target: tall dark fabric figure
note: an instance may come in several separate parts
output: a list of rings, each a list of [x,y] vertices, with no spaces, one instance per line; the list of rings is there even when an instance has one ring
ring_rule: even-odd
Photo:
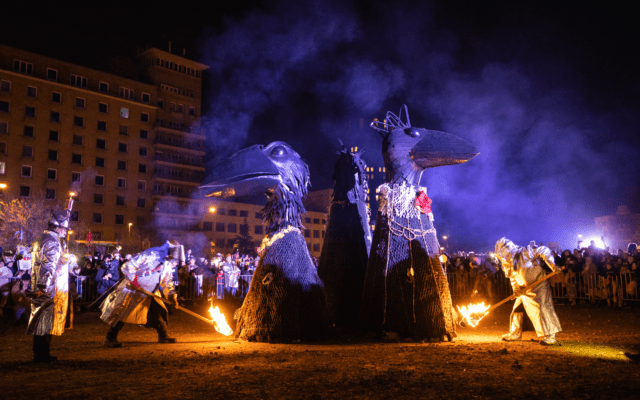
[[[475,148],[465,141],[451,134],[411,127],[406,106],[402,107],[400,117],[388,111],[384,125],[374,120],[372,127],[380,132],[383,138],[383,154],[387,175],[387,182],[379,187],[380,203],[367,271],[360,315],[360,325],[369,330],[391,332],[418,340],[455,337],[454,312],[446,275],[438,259],[439,247],[426,188],[419,186],[421,175],[426,168],[463,163],[477,155]],[[406,122],[401,121],[403,109],[406,115]]]
[[[237,324],[236,336],[248,340],[280,340],[291,341],[324,338],[327,333],[330,323],[321,281],[318,276],[302,233],[301,217],[305,212],[302,202],[309,184],[309,172],[307,166],[290,146],[283,142],[274,142],[266,146],[256,145],[240,151],[213,168],[213,182],[200,187],[210,196],[227,197],[266,193],[268,200],[263,212],[267,235],[261,244],[259,265],[254,273],[249,291],[242,306],[236,313]]]
[[[365,201],[367,194],[366,163],[360,158],[361,153],[351,152],[344,146],[335,165],[333,178],[335,183],[333,197],[330,207],[322,251],[318,267],[318,274],[324,284],[329,312],[335,326],[355,326],[357,322],[371,241],[368,209]]]

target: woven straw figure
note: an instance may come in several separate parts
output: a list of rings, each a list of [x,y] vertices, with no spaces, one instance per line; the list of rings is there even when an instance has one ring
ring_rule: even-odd
[[[426,168],[463,163],[477,155],[475,148],[464,140],[450,134],[411,127],[405,105],[400,114],[405,110],[406,122],[389,111],[384,124],[374,121],[371,125],[380,132],[383,138],[383,154],[387,175],[387,183],[379,187],[380,202],[367,270],[360,314],[360,324],[366,329],[376,332],[393,332],[400,336],[416,339],[441,340],[455,337],[455,321],[449,288],[445,273],[438,258],[439,248],[431,205],[426,188],[419,186],[422,173]]]
[[[250,289],[241,308],[236,311],[236,336],[246,340],[269,341],[293,341],[324,338],[327,334],[330,323],[321,281],[318,276],[302,233],[301,218],[305,211],[302,201],[306,195],[309,184],[309,172],[307,166],[290,146],[283,142],[274,142],[266,146],[253,146],[236,153],[213,168],[213,182],[200,188],[207,190],[209,196],[228,197],[266,193],[268,198],[263,214],[267,234],[260,247],[260,260],[252,279]]]
[[[351,152],[344,146],[335,165],[333,178],[335,183],[333,198],[330,206],[323,246],[318,267],[318,274],[324,284],[328,307],[333,323],[337,326],[355,326],[357,322],[371,241],[368,209],[366,203],[367,190],[366,165],[360,157],[361,153]]]

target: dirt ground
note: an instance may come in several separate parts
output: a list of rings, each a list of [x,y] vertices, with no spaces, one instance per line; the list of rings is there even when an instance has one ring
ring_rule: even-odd
[[[640,349],[640,308],[617,308],[558,305],[556,309],[564,330],[559,336],[561,346],[545,347],[536,342],[533,332],[525,332],[522,342],[506,343],[499,339],[507,331],[510,304],[506,304],[482,320],[477,328],[459,328],[457,337],[453,343],[388,342],[369,338],[355,331],[337,331],[333,339],[318,343],[278,344],[241,342],[215,332],[211,326],[177,310],[170,317],[170,333],[180,341],[175,344],[158,344],[155,331],[132,325],[125,326],[118,339],[125,345],[118,350],[101,347],[108,326],[100,321],[98,312],[85,312],[75,316],[74,329],[52,339],[52,353],[60,359],[54,364],[32,364],[32,337],[25,334],[25,327],[3,319],[0,328],[0,399],[62,398],[299,399],[558,399],[638,399],[640,391],[640,364],[631,362],[623,353],[637,354]],[[193,309],[205,315],[205,309]]]

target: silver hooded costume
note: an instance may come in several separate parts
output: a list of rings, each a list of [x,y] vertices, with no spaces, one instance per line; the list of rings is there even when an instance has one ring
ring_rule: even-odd
[[[39,336],[50,335],[61,336],[66,327],[71,328],[71,317],[67,320],[67,313],[69,309],[69,273],[75,258],[70,256],[65,252],[59,235],[55,232],[45,230],[40,240],[36,244],[33,253],[35,257],[32,273],[31,286],[34,290],[40,291],[42,295],[32,299],[31,315],[26,333]]]
[[[146,324],[148,312],[152,301],[156,301],[160,306],[166,310],[164,303],[152,298],[137,290],[136,287],[140,287],[159,296],[161,292],[167,297],[174,294],[172,263],[169,256],[171,246],[168,242],[162,246],[148,249],[134,256],[121,267],[124,277],[107,297],[101,305],[102,314],[101,319],[112,326],[119,322],[139,324]]]
[[[542,266],[546,264],[553,271],[559,272],[559,268],[555,265],[554,258],[549,248],[544,246],[536,247],[531,246],[523,247],[517,246],[506,238],[502,238],[495,244],[495,254],[501,262],[504,273],[510,280],[514,293],[520,291],[522,287],[530,285],[547,274]],[[523,315],[518,309],[523,307],[531,321],[538,337],[546,337],[544,344],[555,344],[555,334],[561,331],[561,326],[553,305],[549,281],[548,280],[541,283],[526,293],[517,297],[510,318],[510,333],[503,338],[507,340],[519,340],[522,332]]]

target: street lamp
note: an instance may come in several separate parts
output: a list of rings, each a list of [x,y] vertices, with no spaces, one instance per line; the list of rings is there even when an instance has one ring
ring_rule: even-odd
[[[211,213],[215,213],[216,212],[216,208],[213,206],[211,206],[208,211]]]
[[[8,188],[7,187],[7,184],[3,182],[0,182],[0,196],[3,196],[4,194],[4,189]]]
[[[128,233],[130,237],[131,227],[133,225],[130,221],[128,224]]]

